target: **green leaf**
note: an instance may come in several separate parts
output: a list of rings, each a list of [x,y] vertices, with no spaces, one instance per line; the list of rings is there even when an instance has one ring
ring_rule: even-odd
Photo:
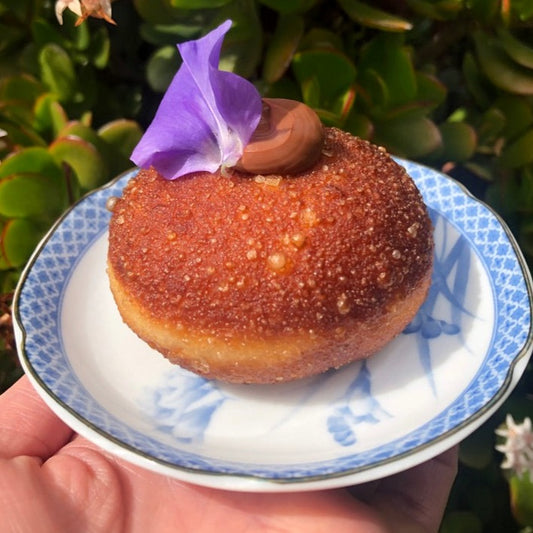
[[[518,17],[521,21],[526,21],[533,17],[533,4],[531,4],[530,0],[515,0],[512,4],[513,10],[517,13]]]
[[[293,71],[299,83],[303,86],[312,80],[316,87],[316,96],[318,96],[318,105],[313,106],[332,111],[339,107],[339,102],[352,87],[355,81],[356,69],[354,65],[348,57],[339,52],[331,50],[307,50],[295,54],[292,64]],[[305,102],[309,105],[316,102]]]
[[[250,78],[256,75],[257,69],[262,56],[263,46],[263,30],[255,2],[243,1],[245,2],[230,2],[220,13],[216,21],[220,23],[227,18],[233,20],[233,25],[225,37],[219,65],[220,69],[234,72],[245,78]]]
[[[519,39],[504,27],[499,27],[497,33],[501,44],[506,53],[517,63],[528,68],[533,68],[533,47],[530,46],[525,42]]]
[[[140,32],[143,39],[147,42],[157,46],[170,45],[174,46],[179,42],[186,40],[192,40],[198,38],[202,33],[202,25],[188,24],[176,23],[178,24],[142,24],[140,27]]]
[[[301,100],[302,96],[301,89],[293,79],[292,77],[285,76],[273,84],[263,89],[260,88],[261,93],[266,97],[273,98],[287,98],[295,100]]]
[[[424,101],[415,101],[417,100],[393,107],[395,108],[387,108],[386,111],[379,114],[374,112],[376,120],[383,122],[390,120],[399,120],[405,117],[409,120],[415,116],[421,116],[419,117],[427,116],[430,108],[428,103]]]
[[[6,195],[9,191],[20,190],[21,197],[12,199],[2,207],[4,214],[12,213],[8,216],[23,216],[22,211],[9,211],[23,209],[22,205],[26,202],[22,184],[26,183],[28,187],[28,195],[33,197],[26,200],[36,206],[41,199],[36,199],[42,183],[46,188],[46,194],[41,198],[44,202],[42,209],[36,207],[33,214],[41,213],[50,217],[55,217],[68,206],[69,200],[64,175],[60,167],[46,149],[41,147],[29,147],[14,154],[4,160],[0,166],[0,182],[8,188],[3,191]],[[7,185],[4,180],[14,180],[18,176],[26,176],[18,183]],[[33,176],[39,183],[30,183],[29,176]],[[27,209],[33,209],[29,205]],[[25,215],[30,216],[29,212]]]
[[[358,78],[363,88],[361,92],[361,100],[365,103],[368,110],[372,115],[381,115],[388,107],[390,99],[389,90],[384,79],[383,79],[379,73],[372,69],[368,68]]]
[[[462,71],[466,86],[470,95],[471,95],[476,103],[482,108],[486,108],[491,104],[492,98],[490,89],[491,89],[490,85],[482,74],[472,53],[466,52],[463,58]]]
[[[447,95],[447,87],[439,80],[434,76],[416,71],[415,75],[417,88],[416,100],[422,103],[423,102],[428,109],[434,109],[445,102]]]
[[[415,113],[410,116],[402,116],[401,118],[375,123],[375,135],[374,140],[377,144],[381,144],[388,148],[394,154],[405,157],[414,159],[426,156],[442,147],[442,140],[440,132],[437,126],[428,118]]]
[[[32,42],[28,42],[21,48],[17,58],[18,68],[23,71],[30,75],[36,79],[40,79],[40,70],[38,62],[38,56],[39,48]],[[40,83],[42,84],[45,91],[44,84]]]
[[[0,269],[8,269],[22,266],[28,259],[41,238],[41,232],[39,226],[33,222],[25,219],[14,219],[6,222],[3,227],[0,236]]]
[[[65,127],[68,121],[68,117],[64,109],[58,101],[56,96],[50,93],[44,94],[36,100],[34,108],[34,121],[33,125],[36,130],[41,133],[49,133],[55,138],[61,130]]]
[[[79,122],[84,126],[90,128],[92,127],[93,117],[92,111],[85,111],[80,117]]]
[[[67,41],[63,35],[59,30],[59,26],[57,24],[51,25],[49,22],[42,18],[37,18],[32,21],[31,27],[32,35],[36,45],[40,47],[53,43],[63,47],[65,46]]]
[[[73,120],[75,121],[70,121],[62,128],[58,134],[58,138],[73,137],[79,138],[92,144],[99,150],[105,149],[104,143],[102,141],[95,130],[80,121]]]
[[[63,176],[60,168],[45,148],[37,147],[31,147],[20,151],[3,160],[0,166],[0,179],[9,176],[19,173],[33,173],[46,175],[60,180]]]
[[[65,207],[61,201],[61,196],[55,186],[54,180],[43,174],[31,173],[20,173],[5,177],[0,180],[0,215],[10,218],[22,218],[41,217],[44,215],[47,217],[54,217],[60,214]]]
[[[506,218],[507,222],[511,224],[516,212],[516,206],[520,205],[522,192],[519,185],[518,180],[513,179],[507,180],[503,180],[499,179],[498,173],[493,170],[490,166],[487,170],[493,174],[487,176],[487,180],[490,184],[485,194],[484,199],[493,207]],[[529,249],[522,244],[522,248],[526,254],[533,251],[533,238],[529,242]],[[526,223],[521,224],[521,230],[525,228]],[[533,237],[533,232],[530,236]]]
[[[169,0],[134,0],[135,9],[138,12],[142,19],[150,24],[167,24],[175,22],[179,12],[170,6]]]
[[[334,110],[339,116],[342,122],[344,122],[351,111],[353,107],[356,97],[356,90],[354,86],[352,86],[342,95],[341,95],[337,101],[338,105],[336,105]]]
[[[342,37],[334,31],[322,28],[311,28],[302,39],[300,43],[300,50],[313,49],[331,49],[341,51],[343,50],[343,44]]]
[[[323,123],[327,126],[331,126],[341,128],[345,128],[344,124],[353,106],[355,99],[355,88],[352,87],[345,92],[345,94],[339,97],[335,106],[330,109],[324,109],[317,106],[314,108]],[[303,96],[306,96],[305,91]]]
[[[88,53],[92,64],[99,69],[103,69],[108,66],[111,49],[111,44],[106,27],[100,26],[97,30],[92,33],[88,49]]]
[[[34,102],[44,90],[44,86],[29,76],[21,75],[4,77],[0,83],[0,113],[2,113],[3,117],[21,125],[30,126],[32,122],[32,109]]]
[[[106,124],[98,130],[98,136],[111,146],[115,152],[128,158],[142,136],[143,132],[137,122],[125,119],[117,119]]]
[[[410,53],[404,45],[400,35],[382,33],[364,45],[358,67],[361,74],[360,79],[364,87],[366,78],[365,73],[373,70],[384,81],[389,95],[388,102],[388,107],[395,107],[415,99],[417,94],[417,81]]]
[[[76,25],[74,21],[77,20],[77,16],[68,9],[64,14],[65,19],[70,19],[65,21],[64,28],[65,34],[66,32],[70,41],[73,44],[75,49],[79,51],[86,51],[89,47],[91,42],[92,36],[89,28],[89,24],[82,24]]]
[[[0,274],[0,291],[4,294],[12,294],[15,290],[18,282],[20,278],[20,272],[16,270],[8,270],[10,271],[5,271]],[[12,375],[12,384],[22,375],[22,370],[16,365],[11,371]],[[0,372],[0,380],[2,380],[2,374],[5,378],[6,374],[5,370]],[[4,362],[4,366],[7,362],[7,366],[9,366],[9,359],[5,357]],[[1,382],[0,387],[1,389]]]
[[[523,525],[533,525],[533,483],[530,478],[529,471],[520,476],[514,474],[509,481],[512,512],[517,521]]]
[[[259,0],[260,3],[278,12],[287,14],[292,13],[303,13],[309,10],[316,4],[318,0]]]
[[[24,102],[8,101],[0,101],[0,111],[2,118],[10,121],[14,124],[27,127],[31,126],[32,117],[31,110]]]
[[[441,134],[443,147],[442,152],[442,157],[448,161],[458,162],[462,162],[470,159],[476,150],[477,142],[477,137],[475,129],[471,126],[463,122],[446,122],[438,126]]]
[[[494,107],[502,112],[505,118],[505,125],[502,131],[502,135],[508,139],[512,139],[524,131],[533,124],[533,108],[530,102],[525,97],[514,95],[505,95],[494,101]]]
[[[499,159],[499,162],[502,166],[510,168],[515,168],[523,166],[533,162],[533,152],[532,148],[533,144],[533,128],[527,131],[513,142],[504,148]]]
[[[0,100],[4,101],[8,100],[25,102],[31,105],[45,90],[44,85],[30,76],[25,74],[3,77],[0,82]]]
[[[176,47],[170,45],[157,49],[152,55],[148,61],[146,69],[146,74],[147,80],[151,88],[157,92],[164,92],[168,87],[178,69],[181,62]]]
[[[69,136],[59,138],[50,145],[49,149],[50,153],[59,164],[64,163],[74,170],[80,186],[84,190],[90,190],[103,184],[110,178],[108,169],[103,158],[94,145],[78,137]]]
[[[103,126],[97,131],[90,127],[78,121],[71,121],[67,125],[60,133],[58,137],[62,138],[79,139],[85,141],[95,148],[104,164],[105,172],[107,176],[111,177],[133,166],[129,160],[129,156],[142,135],[142,132],[138,124],[133,121],[123,119],[119,119]]]
[[[483,113],[481,121],[477,128],[479,139],[481,145],[492,144],[502,137],[504,128],[506,123],[506,117],[500,109],[493,107],[491,107]]]
[[[525,67],[514,62],[505,52],[498,41],[486,34],[477,31],[474,35],[474,39],[477,55],[481,68],[489,80],[497,87],[513,94],[533,95],[533,70]]]
[[[123,119],[117,119],[106,124],[97,131],[100,139],[104,141],[107,147],[106,154],[107,154],[106,161],[109,168],[109,172],[111,176],[115,176],[134,166],[130,159],[131,153],[141,138],[143,133],[139,125],[134,121]]]
[[[411,30],[413,25],[408,21],[400,17],[396,16],[377,8],[372,7],[365,3],[357,0],[337,0],[341,7],[352,20],[364,26],[378,29],[383,31],[400,32]]]
[[[74,95],[76,87],[76,73],[72,62],[66,51],[62,48],[55,44],[48,44],[43,47],[39,55],[39,62],[42,80],[51,92],[55,94],[62,103],[71,100]]]
[[[274,33],[266,51],[265,57],[263,63],[263,77],[267,83],[273,83],[281,78],[289,66],[304,32],[304,22],[301,16],[295,15],[280,15]]]
[[[320,86],[317,77],[308,78],[301,82],[301,89],[303,97],[303,101],[310,107],[316,110],[316,109],[321,107],[320,98]]]
[[[355,135],[364,139],[372,139],[374,132],[374,126],[371,120],[365,115],[352,111],[349,115],[343,126],[345,130]]]
[[[7,134],[5,138],[9,146],[15,145],[18,148],[22,147],[37,146],[46,146],[46,142],[33,130],[25,125],[19,125],[12,122],[4,121],[0,120],[0,129],[4,130]]]

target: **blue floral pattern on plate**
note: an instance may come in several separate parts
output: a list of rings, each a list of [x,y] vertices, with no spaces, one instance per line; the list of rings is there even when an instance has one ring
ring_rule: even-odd
[[[16,336],[21,361],[32,382],[49,405],[76,430],[107,449],[141,465],[186,480],[213,486],[246,490],[293,490],[339,486],[364,481],[406,468],[449,447],[482,423],[503,401],[521,375],[531,350],[531,280],[523,259],[504,223],[487,207],[470,196],[453,180],[427,167],[399,159],[416,182],[429,206],[435,227],[435,274],[428,299],[408,328],[380,354],[337,371],[290,384],[261,387],[232,386],[205,380],[169,364],[139,341],[120,321],[107,287],[105,260],[109,214],[105,207],[108,197],[119,194],[134,170],[83,199],[57,223],[38,248],[21,279],[15,297]],[[457,377],[457,364],[463,371]]]
[[[472,251],[464,235],[459,235],[449,251],[436,250],[433,280],[429,295],[413,321],[404,329],[404,334],[416,336],[418,355],[427,380],[431,383],[432,389],[436,395],[431,358],[431,343],[441,335],[458,335],[462,329],[462,316],[473,316],[465,307],[466,284],[470,275],[471,255]],[[209,382],[191,374],[180,372],[171,372],[162,383],[157,384],[145,401],[151,406],[151,414],[160,430],[174,434],[178,439],[194,439],[201,441],[216,410],[222,407],[228,396],[217,387],[212,386]],[[357,440],[357,427],[361,424],[376,424],[385,417],[393,416],[381,406],[372,393],[372,377],[367,363],[363,362],[341,398],[331,408],[331,413],[327,418],[327,430],[340,446],[352,446]],[[440,295],[449,305],[451,319],[447,321],[433,315]],[[448,228],[442,216],[431,209],[432,221],[435,227],[442,225],[443,243],[448,239]],[[451,272],[455,274],[450,280]]]
[[[434,268],[431,286],[427,298],[414,319],[404,330],[404,334],[416,334],[419,354],[424,369],[433,386],[431,355],[431,340],[443,335],[457,335],[461,333],[463,315],[472,316],[471,312],[465,307],[466,288],[468,283],[472,261],[471,255],[472,251],[465,235],[459,235],[454,242],[453,246],[447,251],[446,243],[449,239],[449,228],[444,218],[434,210],[430,209],[431,218],[435,228],[442,226],[441,248],[436,250],[434,256]],[[440,295],[449,305],[449,319],[439,318],[434,313]],[[454,276],[450,279],[452,272]]]
[[[201,442],[212,418],[218,408],[227,400],[227,396],[218,387],[202,377],[187,373],[179,372],[172,372],[148,394],[142,403],[144,408],[148,411],[160,431],[172,434],[179,442]]]

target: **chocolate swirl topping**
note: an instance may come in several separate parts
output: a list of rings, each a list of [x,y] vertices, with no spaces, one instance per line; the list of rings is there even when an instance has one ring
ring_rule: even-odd
[[[313,165],[320,157],[323,140],[323,128],[319,118],[313,110],[301,102],[285,99],[274,99],[264,98],[263,103],[263,110],[261,120],[236,167],[240,171],[256,174],[294,174],[304,171]]]

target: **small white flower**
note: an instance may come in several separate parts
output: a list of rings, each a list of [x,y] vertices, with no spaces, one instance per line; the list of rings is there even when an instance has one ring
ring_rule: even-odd
[[[8,145],[4,138],[8,136],[8,132],[0,128],[0,150],[6,149]],[[0,158],[0,163],[1,165],[2,161]]]
[[[513,418],[509,413],[506,418],[505,428],[496,429],[496,434],[506,439],[504,443],[496,446],[496,450],[506,455],[501,465],[502,469],[510,469],[520,475],[528,471],[533,478],[533,438],[532,423],[530,418],[527,416],[521,424],[517,424]]]
[[[79,17],[82,17],[82,10],[81,5],[79,0],[57,0],[55,6],[55,10],[56,16],[60,24],[63,24],[63,11],[68,8],[73,12]]]
[[[63,11],[68,8],[78,16],[77,25],[81,24],[84,20],[90,16],[101,18],[110,23],[115,24],[114,20],[112,18],[111,0],[57,0],[55,6],[56,16],[61,25],[63,22]]]

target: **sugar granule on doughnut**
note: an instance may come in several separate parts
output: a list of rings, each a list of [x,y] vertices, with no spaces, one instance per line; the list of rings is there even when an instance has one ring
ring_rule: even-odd
[[[164,180],[155,170],[144,170],[128,184],[114,208],[110,226],[108,270],[113,293],[124,321],[145,341],[175,363],[207,377],[235,382],[260,383],[292,380],[320,373],[375,353],[397,335],[410,322],[425,299],[431,280],[433,242],[431,223],[419,192],[405,170],[377,147],[336,129],[328,129],[320,158],[311,169],[294,176],[205,173],[192,174],[175,181]]]
[[[374,355],[404,329],[422,305],[431,284],[433,249],[432,225],[421,195],[407,172],[379,147],[334,128],[323,128],[315,112],[299,102],[262,98],[248,81],[216,70],[222,39],[231,24],[227,22],[200,40],[180,45],[183,64],[165,95],[153,121],[131,157],[141,168],[113,205],[109,231],[108,272],[111,290],[123,320],[139,337],[171,361],[204,377],[238,383],[275,383],[312,376]],[[206,84],[197,93],[193,87],[200,82]]]

